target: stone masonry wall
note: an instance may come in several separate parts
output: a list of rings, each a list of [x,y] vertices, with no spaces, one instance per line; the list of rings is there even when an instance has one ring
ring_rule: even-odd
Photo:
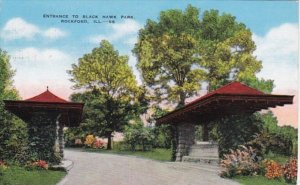
[[[188,153],[190,146],[194,144],[195,136],[195,125],[191,123],[180,123],[182,124],[177,125],[178,137],[178,144],[176,152],[176,161],[182,161],[182,157],[188,155]]]

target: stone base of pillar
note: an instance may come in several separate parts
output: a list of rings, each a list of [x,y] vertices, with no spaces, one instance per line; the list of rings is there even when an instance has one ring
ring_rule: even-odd
[[[195,134],[195,125],[191,123],[182,123],[177,126],[178,136],[178,142],[176,153],[176,160],[177,162],[182,161],[182,157],[186,155],[188,155],[188,153],[190,146],[194,144]]]

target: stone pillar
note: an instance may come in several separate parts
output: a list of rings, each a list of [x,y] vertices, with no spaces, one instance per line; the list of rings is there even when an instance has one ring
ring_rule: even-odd
[[[177,125],[178,137],[178,142],[176,153],[176,160],[177,162],[182,160],[182,157],[188,155],[188,153],[190,146],[194,144],[195,134],[195,125],[192,123],[180,123]]]
[[[59,125],[58,132],[58,139],[59,149],[59,153],[62,160],[64,156],[64,137],[63,126],[64,128],[63,124],[60,123]]]
[[[30,122],[28,124],[28,132],[29,138],[28,136],[29,144],[29,151],[28,156],[32,160],[45,160],[48,162],[54,163],[58,163],[59,162],[55,155],[55,146],[57,134],[56,123],[57,118],[59,114],[59,113],[54,111],[50,112],[51,111],[47,112],[39,111],[41,112],[33,112],[32,115]]]

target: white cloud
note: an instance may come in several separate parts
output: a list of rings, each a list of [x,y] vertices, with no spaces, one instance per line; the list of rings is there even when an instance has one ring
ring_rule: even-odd
[[[50,28],[48,29],[44,32],[44,36],[49,38],[51,39],[55,39],[66,36],[66,33],[61,30],[57,28]]]
[[[113,41],[120,40],[125,44],[130,45],[134,44],[134,41],[136,41],[136,38],[133,36],[136,35],[141,27],[141,26],[137,21],[131,20],[125,20],[124,22],[120,23],[110,24],[109,26],[112,31],[111,32],[109,35],[96,35],[89,37],[89,41],[92,43],[97,43],[101,42],[101,40],[105,39],[111,42]]]
[[[1,36],[3,38],[6,40],[11,40],[24,38],[28,39],[32,39],[34,36],[40,32],[39,28],[36,26],[27,22],[21,18],[12,18],[6,23],[2,31]]]
[[[257,47],[255,53],[258,59],[262,60],[263,67],[262,71],[257,75],[266,79],[270,79],[274,80],[275,86],[273,93],[278,94],[285,94],[296,95],[293,101],[294,101],[292,105],[286,105],[283,107],[278,107],[271,109],[278,119],[280,125],[284,125],[288,124],[297,127],[298,120],[298,116],[297,112],[298,108],[298,54],[299,50],[298,41],[299,36],[298,31],[298,25],[296,24],[287,23],[271,29],[266,35],[262,36],[253,35],[253,38],[256,43]]]
[[[275,87],[274,91],[291,90],[298,90],[298,54],[299,50],[298,41],[298,25],[296,24],[286,23],[271,29],[267,34],[263,36],[253,35],[253,38],[257,46],[257,51],[256,49],[255,54],[263,63],[263,67],[262,71],[258,75],[258,76],[269,79],[273,79],[275,82]]]
[[[35,25],[30,23],[19,17],[15,17],[17,18],[13,18],[6,22],[6,23],[1,31],[0,36],[2,39],[6,40],[27,39],[29,40],[34,38],[36,36],[40,35],[46,38],[52,39],[56,39],[60,37],[63,37],[67,35],[67,33],[57,28],[51,28],[44,30]]]

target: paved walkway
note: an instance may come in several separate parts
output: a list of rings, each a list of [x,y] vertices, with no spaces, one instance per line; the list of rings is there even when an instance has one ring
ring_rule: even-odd
[[[74,162],[72,169],[68,173],[68,175],[57,185],[239,185],[235,182],[227,179],[220,178],[215,169],[208,166],[202,166],[186,163],[162,162],[155,161],[132,156],[125,156],[110,154],[91,153],[72,150],[65,150],[65,158]]]

